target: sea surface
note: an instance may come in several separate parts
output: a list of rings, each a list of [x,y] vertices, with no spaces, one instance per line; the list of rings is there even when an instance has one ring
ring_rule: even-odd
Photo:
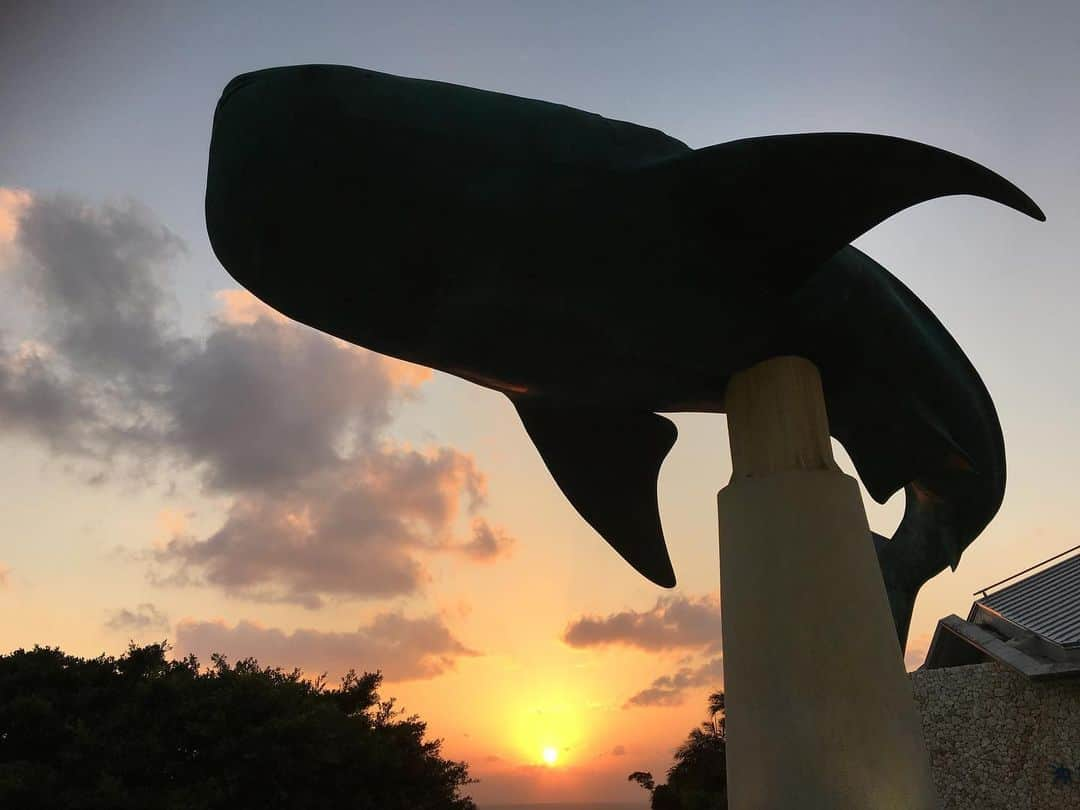
[[[522,804],[492,804],[478,803],[478,810],[647,810],[648,805],[641,803],[622,803],[587,802],[583,803],[544,803]]]

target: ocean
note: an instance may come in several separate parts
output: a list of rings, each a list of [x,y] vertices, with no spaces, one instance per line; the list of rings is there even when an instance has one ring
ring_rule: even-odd
[[[522,804],[488,804],[478,803],[478,810],[647,810],[648,804],[634,803],[584,802],[586,803],[544,803]]]

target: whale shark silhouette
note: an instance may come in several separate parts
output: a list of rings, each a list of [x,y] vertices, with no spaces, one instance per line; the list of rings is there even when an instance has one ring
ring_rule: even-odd
[[[903,487],[905,514],[893,538],[873,537],[902,647],[916,594],[927,580],[957,561],[1001,506],[1005,484],[1005,447],[993,403],[977,372],[936,317],[900,281],[849,242],[903,208],[944,195],[983,196],[1043,221],[1039,207],[1013,184],[969,159],[914,141],[874,134],[822,133],[760,137],[695,149],[657,130],[542,101],[343,66],[305,64],[241,74],[226,86],[214,114],[205,213],[212,247],[228,273],[262,300],[291,318],[375,351],[451,373],[509,396],[556,483],[584,519],[635,569],[661,587],[676,584],[657,507],[657,475],[677,431],[659,412],[724,412],[723,394],[732,373],[773,356],[800,355],[820,368],[832,435],[845,447],[870,495],[881,503]]]

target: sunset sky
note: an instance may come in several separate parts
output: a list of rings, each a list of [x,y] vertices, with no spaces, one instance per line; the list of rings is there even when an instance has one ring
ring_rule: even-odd
[[[722,687],[715,496],[731,474],[724,417],[674,414],[681,435],[661,472],[658,498],[679,587],[662,591],[634,572],[583,522],[556,488],[507,399],[478,386],[342,344],[272,313],[236,286],[210,251],[202,212],[211,117],[221,89],[236,73],[277,64],[341,63],[546,99],[661,129],[695,147],[756,135],[827,130],[879,132],[925,141],[977,160],[1021,186],[1048,214],[1044,224],[971,196],[931,201],[896,216],[855,243],[899,276],[935,311],[977,367],[995,400],[1008,446],[1009,482],[1004,508],[960,563],[924,587],[915,609],[907,663],[917,667],[938,618],[968,611],[974,590],[1080,542],[1075,510],[1080,436],[1080,275],[1076,274],[1080,215],[1080,5],[1073,2],[1001,3],[846,3],[579,3],[175,3],[0,3],[0,483],[6,496],[0,526],[0,652],[44,643],[89,656],[167,637],[178,654],[219,652],[335,677],[351,667],[385,672],[384,692],[427,720],[449,756],[470,762],[478,801],[645,800],[627,773],[666,770],[672,750],[703,716],[707,692]],[[902,512],[902,494],[882,507],[866,499],[871,526],[890,535]]]

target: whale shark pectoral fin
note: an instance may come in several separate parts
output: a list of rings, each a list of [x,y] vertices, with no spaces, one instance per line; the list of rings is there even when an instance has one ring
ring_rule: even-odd
[[[579,513],[633,568],[659,586],[672,587],[677,584],[663,535],[657,501],[657,478],[662,463],[678,434],[673,422],[652,412],[568,406],[544,400],[514,398],[514,403],[526,430],[560,489]]]
[[[1015,185],[980,164],[950,152],[910,140],[883,135],[852,133],[810,133],[749,138],[703,148],[640,168],[634,173],[652,193],[661,192],[683,215],[719,232],[739,235],[745,255],[731,256],[736,262],[759,257],[781,266],[797,257],[799,266],[813,267],[885,219],[917,203],[944,196],[969,194],[995,201],[1042,221],[1046,218],[1035,202]]]

